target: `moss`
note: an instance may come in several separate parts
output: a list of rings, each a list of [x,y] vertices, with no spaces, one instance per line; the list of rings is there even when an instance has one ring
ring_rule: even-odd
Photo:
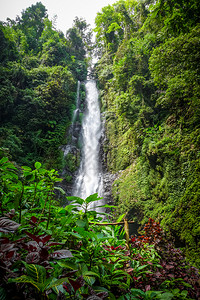
[[[119,174],[118,178],[113,185],[113,194],[116,206],[116,216],[129,212],[129,217],[140,222],[143,225],[149,217],[155,218],[168,231],[175,233],[176,237],[186,245],[185,251],[189,259],[194,262],[199,263],[199,256],[200,218],[199,214],[200,208],[199,197],[200,199],[200,184],[199,180],[200,174],[200,166],[199,155],[194,146],[192,137],[189,144],[188,133],[180,135],[178,129],[175,135],[167,131],[163,134],[160,133],[160,140],[158,134],[145,139],[141,151],[141,155],[129,166]],[[188,161],[188,157],[193,158],[196,154],[196,159]]]
[[[73,173],[76,171],[79,166],[80,162],[80,158],[77,153],[77,155],[71,154],[73,153],[68,153],[65,157],[65,167],[68,172]]]
[[[117,118],[109,118],[106,125],[106,132],[107,138],[109,142],[106,144],[104,149],[107,154],[107,160],[109,169],[115,172],[117,171],[126,169],[134,160],[134,154],[135,150],[134,145],[135,144],[134,137],[134,132],[133,128],[128,127],[126,123],[125,125],[121,118],[115,117]]]
[[[65,179],[67,183],[71,183],[72,181],[72,176],[70,175],[65,175]]]
[[[170,226],[171,226],[173,230],[179,232],[181,240],[183,240],[186,244],[186,253],[189,255],[190,259],[199,263],[200,263],[200,217],[199,213],[200,209],[200,201],[199,203],[200,193],[199,170],[193,169],[192,177],[195,178],[193,182],[190,185],[188,184],[183,196],[177,204],[176,208],[170,219],[172,221]]]

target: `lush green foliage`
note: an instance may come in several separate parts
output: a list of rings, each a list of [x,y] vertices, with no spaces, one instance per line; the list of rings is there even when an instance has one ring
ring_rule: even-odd
[[[119,173],[118,179],[113,183],[113,193],[118,214],[129,212],[130,217],[143,224],[151,217],[155,218],[169,231],[174,234],[185,249],[190,259],[199,263],[199,226],[200,222],[199,215],[199,138],[200,108],[199,71],[199,55],[200,51],[199,42],[199,1],[194,0],[186,1],[118,1],[114,5],[103,8],[96,18],[97,44],[101,51],[100,58],[96,67],[97,75],[101,91],[102,108],[106,117],[106,129],[107,141],[105,148],[107,165],[110,171]]]
[[[69,174],[74,171],[79,159],[70,153],[64,160],[59,147],[64,142],[66,131],[70,124],[75,104],[77,80],[85,80],[90,59],[85,55],[92,52],[91,32],[84,20],[76,18],[73,27],[68,30],[65,37],[63,33],[55,30],[53,24],[48,18],[45,8],[40,2],[23,11],[21,17],[0,24],[0,100],[1,132],[0,143],[9,158],[28,166],[20,168],[12,164],[4,157],[0,162],[2,232],[1,269],[4,278],[1,298],[14,291],[23,299],[28,297],[28,288],[34,298],[56,297],[77,298],[90,297],[109,298],[134,299],[195,299],[196,278],[193,269],[188,272],[180,261],[182,256],[169,245],[159,252],[161,248],[145,246],[138,239],[132,246],[134,250],[129,253],[125,247],[125,243],[117,228],[97,227],[92,223],[102,220],[96,213],[88,210],[88,204],[96,200],[97,194],[85,200],[77,198],[63,209],[55,196],[62,192],[56,170],[45,170],[37,160],[43,161],[49,167],[62,168],[66,163]],[[111,172],[119,172],[113,188],[117,216],[127,212],[130,218],[144,225],[151,216],[177,239],[191,261],[199,264],[200,209],[199,200],[200,191],[199,144],[200,136],[199,121],[199,52],[199,15],[199,0],[156,0],[121,0],[106,7],[96,16],[97,52],[100,56],[96,68],[96,72],[101,90],[102,109],[105,113],[107,142],[104,147],[107,166]],[[70,181],[71,177],[67,173],[66,180]],[[172,256],[175,261],[166,262]],[[173,269],[174,278],[168,271]],[[188,280],[193,275],[194,283]]]
[[[6,149],[9,149],[11,155],[14,160],[21,164],[33,165],[34,161],[39,160],[45,162],[47,166],[54,167],[62,169],[63,165],[62,153],[59,149],[60,144],[66,143],[65,137],[66,133],[71,121],[73,109],[76,102],[76,92],[77,80],[86,80],[88,62],[89,60],[86,56],[86,40],[88,44],[91,37],[91,32],[83,19],[76,18],[74,22],[74,26],[67,31],[66,38],[62,32],[56,31],[52,23],[48,18],[45,7],[39,2],[22,12],[22,16],[15,20],[10,20],[6,23],[1,22],[0,27],[1,42],[0,67],[0,116],[1,146]]]
[[[0,289],[0,299],[7,299],[14,297],[22,299],[116,299],[124,300],[129,299],[198,299],[200,291],[198,284],[199,277],[196,269],[187,265],[185,259],[179,249],[175,249],[173,243],[169,242],[159,224],[150,218],[144,229],[144,236],[131,238],[128,246],[123,236],[125,232],[118,226],[105,224],[106,218],[110,218],[108,214],[99,214],[90,208],[100,199],[97,194],[89,196],[85,200],[77,197],[67,197],[68,203],[65,207],[60,207],[58,192],[63,193],[59,185],[60,179],[55,170],[45,170],[40,163],[36,162],[33,169],[26,166],[18,168],[4,156],[0,161],[1,200],[0,205],[0,272],[1,276]],[[117,222],[122,221],[122,215]]]

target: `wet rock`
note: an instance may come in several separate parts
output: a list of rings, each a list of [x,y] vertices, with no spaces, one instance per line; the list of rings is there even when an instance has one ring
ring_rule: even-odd
[[[112,205],[113,204],[112,191],[112,185],[113,183],[116,179],[118,175],[117,174],[113,174],[109,172],[107,172],[103,174],[103,181],[104,191],[103,196],[106,204]]]

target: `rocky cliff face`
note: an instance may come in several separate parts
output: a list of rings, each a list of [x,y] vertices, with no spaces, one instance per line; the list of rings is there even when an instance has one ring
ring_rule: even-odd
[[[101,116],[102,118],[102,134],[100,146],[100,158],[102,167],[103,179],[103,190],[104,188],[103,195],[104,199],[106,204],[112,205],[113,203],[112,186],[114,182],[117,178],[118,176],[118,172],[114,173],[110,172],[108,168],[107,154],[108,154],[106,150],[109,142],[108,137],[107,137],[105,128],[106,122],[105,114],[103,112]]]

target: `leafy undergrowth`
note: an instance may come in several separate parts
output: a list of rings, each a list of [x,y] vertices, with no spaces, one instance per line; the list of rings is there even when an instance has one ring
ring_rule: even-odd
[[[120,226],[96,224],[112,217],[107,214],[98,214],[89,208],[92,203],[99,199],[97,194],[92,195],[85,199],[74,197],[68,197],[68,204],[64,208],[59,206],[58,193],[63,190],[54,184],[60,181],[55,170],[50,171],[43,169],[40,163],[35,163],[35,169],[25,167],[17,168],[6,158],[1,158],[0,164],[1,199],[0,236],[0,299],[93,299],[118,299],[122,300],[137,299],[199,299],[200,293],[198,270],[188,265],[180,250],[175,248],[172,242],[169,242],[159,224],[150,218],[144,229],[144,236],[131,237],[128,246],[124,237],[124,233]]]

